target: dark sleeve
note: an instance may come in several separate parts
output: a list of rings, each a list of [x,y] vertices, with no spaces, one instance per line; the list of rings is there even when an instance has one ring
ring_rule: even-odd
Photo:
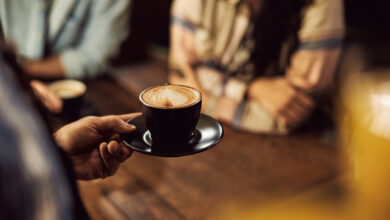
[[[69,158],[60,148],[56,146],[50,131],[45,128],[43,120],[44,116],[39,114],[36,107],[29,102],[17,80],[15,71],[3,57],[0,50],[0,219],[30,219],[38,213],[46,212],[54,218],[59,219],[90,219],[80,198],[73,172],[73,168]],[[53,205],[46,204],[47,198]]]
[[[75,218],[78,219],[82,219],[82,220],[86,219],[90,219],[87,213],[84,205],[82,201],[81,200],[78,188],[73,170],[73,167],[71,162],[68,156],[63,150],[58,147],[57,148],[59,155],[63,162],[66,178],[69,182],[68,184],[70,187],[73,194],[72,199],[73,197],[74,210],[73,210]]]

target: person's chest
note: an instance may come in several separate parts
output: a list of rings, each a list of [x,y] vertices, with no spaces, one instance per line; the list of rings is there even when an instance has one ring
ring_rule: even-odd
[[[22,0],[14,1],[0,0],[0,20],[5,39],[11,42],[16,46],[18,53],[31,59],[41,59],[48,53],[58,53],[66,49],[79,44],[89,19],[89,11],[91,10],[92,4],[90,0]]]

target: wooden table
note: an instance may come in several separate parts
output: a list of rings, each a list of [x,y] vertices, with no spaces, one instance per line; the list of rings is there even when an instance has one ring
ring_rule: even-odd
[[[302,132],[289,136],[271,136],[251,134],[235,130],[224,124],[225,135],[221,143],[214,148],[196,155],[174,158],[164,158],[144,155],[135,152],[132,157],[121,166],[116,175],[103,180],[85,181],[79,181],[80,192],[88,211],[93,219],[166,219],[170,220],[181,219],[210,219],[214,216],[224,212],[229,207],[246,204],[263,204],[270,198],[282,198],[298,195],[302,192],[331,181],[339,175],[339,153],[337,149],[319,140],[318,135],[311,131]],[[118,114],[139,111],[138,98],[122,88],[113,80],[105,78],[88,83],[88,92],[86,96],[86,101],[96,108],[97,112],[102,115],[111,114]]]

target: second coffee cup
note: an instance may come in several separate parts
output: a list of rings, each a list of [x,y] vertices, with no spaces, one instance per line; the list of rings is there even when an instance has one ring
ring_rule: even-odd
[[[188,86],[180,85],[161,85],[145,89],[139,96],[142,110],[142,116],[151,135],[153,143],[180,143],[185,142],[193,136],[200,115],[202,100],[202,94],[196,89]]]
[[[65,79],[67,80],[59,80],[54,82],[49,85],[49,89],[60,98],[63,102],[63,106],[61,114],[63,117],[74,120],[78,118],[79,116],[83,101],[83,99],[87,89],[85,84],[81,81],[73,80]]]

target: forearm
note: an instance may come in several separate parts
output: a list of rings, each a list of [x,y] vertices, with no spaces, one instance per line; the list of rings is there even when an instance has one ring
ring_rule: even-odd
[[[65,77],[65,70],[62,63],[60,56],[56,55],[43,60],[27,60],[23,65],[23,67],[26,73],[33,78],[51,78],[49,79],[57,78],[61,78]]]
[[[331,87],[339,59],[340,59],[341,49],[328,49],[326,50],[301,50],[295,53],[292,58],[290,67],[287,69],[286,74],[287,79],[292,86],[298,89],[307,93],[316,92],[314,93],[322,92],[330,87]]]

